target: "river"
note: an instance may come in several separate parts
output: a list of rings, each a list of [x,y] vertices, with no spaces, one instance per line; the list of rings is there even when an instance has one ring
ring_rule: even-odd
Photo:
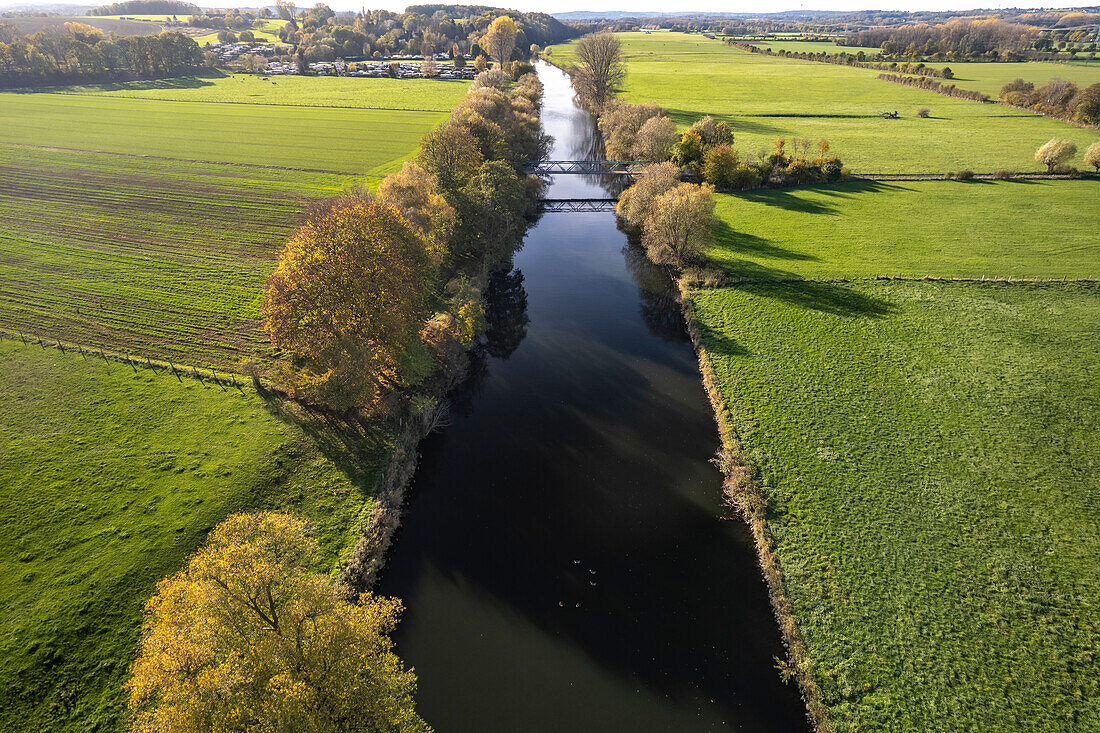
[[[611,213],[546,213],[529,231],[511,272],[494,277],[489,292],[489,335],[469,380],[455,395],[448,426],[425,440],[403,520],[377,591],[402,598],[408,608],[395,635],[398,653],[419,677],[418,710],[439,733],[511,731],[807,731],[797,687],[780,682],[773,658],[782,655],[780,637],[746,527],[721,506],[721,473],[709,462],[719,445],[714,421],[667,277],[627,242]],[[587,159],[598,146],[591,118],[573,105],[568,76],[542,63],[538,71],[546,87],[542,123],[555,140],[552,159]],[[554,198],[607,198],[598,181],[562,174],[545,194]]]

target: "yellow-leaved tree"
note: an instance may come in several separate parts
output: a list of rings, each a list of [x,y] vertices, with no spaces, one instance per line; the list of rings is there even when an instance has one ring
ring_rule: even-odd
[[[384,385],[400,383],[400,367],[416,340],[426,315],[426,302],[437,274],[430,244],[394,205],[352,196],[326,202],[314,209],[288,241],[275,272],[267,280],[264,306],[265,326],[274,345],[285,352],[277,376],[295,397],[342,410],[371,405]]]
[[[489,26],[484,36],[480,39],[479,44],[502,68],[509,63],[514,50],[519,29],[515,21],[508,16],[498,16]]]
[[[146,625],[127,688],[133,729],[144,733],[208,731],[429,731],[414,709],[415,675],[393,654],[390,636],[402,607],[399,601],[363,594],[356,605],[346,600],[326,576],[306,569],[315,546],[303,521],[282,513],[235,514],[215,528],[185,569],[160,582],[146,609]]]

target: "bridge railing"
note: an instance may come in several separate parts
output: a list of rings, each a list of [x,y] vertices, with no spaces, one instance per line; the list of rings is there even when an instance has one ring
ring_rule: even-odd
[[[611,212],[615,210],[616,199],[540,199],[537,204],[539,213],[568,212],[574,213],[597,212]]]
[[[528,161],[524,167],[524,172],[540,175],[570,174],[589,175],[636,175],[652,163],[646,161],[590,160],[548,160],[546,161]]]

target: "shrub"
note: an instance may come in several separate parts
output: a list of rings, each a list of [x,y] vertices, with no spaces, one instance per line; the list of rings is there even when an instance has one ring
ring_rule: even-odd
[[[973,171],[969,169],[963,169],[956,172],[954,176],[955,180],[964,181],[968,181],[973,180],[975,175]]]
[[[1017,174],[1016,170],[1010,169],[1002,169],[994,172],[994,178],[998,180],[1009,180],[1014,178]]]
[[[917,116],[921,118],[928,118],[930,115],[930,109],[927,107],[922,107],[917,111]]]

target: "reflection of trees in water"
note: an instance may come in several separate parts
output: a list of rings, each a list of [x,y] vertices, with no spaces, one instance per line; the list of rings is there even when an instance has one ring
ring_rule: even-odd
[[[651,262],[641,246],[635,233],[628,232],[628,242],[623,248],[626,267],[639,289],[640,311],[643,320],[651,334],[670,342],[687,342],[689,338],[687,333],[681,308],[676,296],[675,285],[667,270]]]
[[[526,335],[526,328],[529,322],[527,311],[527,297],[524,287],[523,272],[517,269],[499,271],[491,275],[486,293],[486,328],[484,346],[488,355],[505,360],[516,350]]]
[[[485,312],[486,328],[483,339],[470,350],[467,375],[463,382],[454,388],[449,396],[451,409],[455,414],[468,415],[488,373],[489,358],[507,359],[515,351],[526,336],[529,320],[523,273],[517,269],[502,269],[491,274],[484,296],[486,308]]]

